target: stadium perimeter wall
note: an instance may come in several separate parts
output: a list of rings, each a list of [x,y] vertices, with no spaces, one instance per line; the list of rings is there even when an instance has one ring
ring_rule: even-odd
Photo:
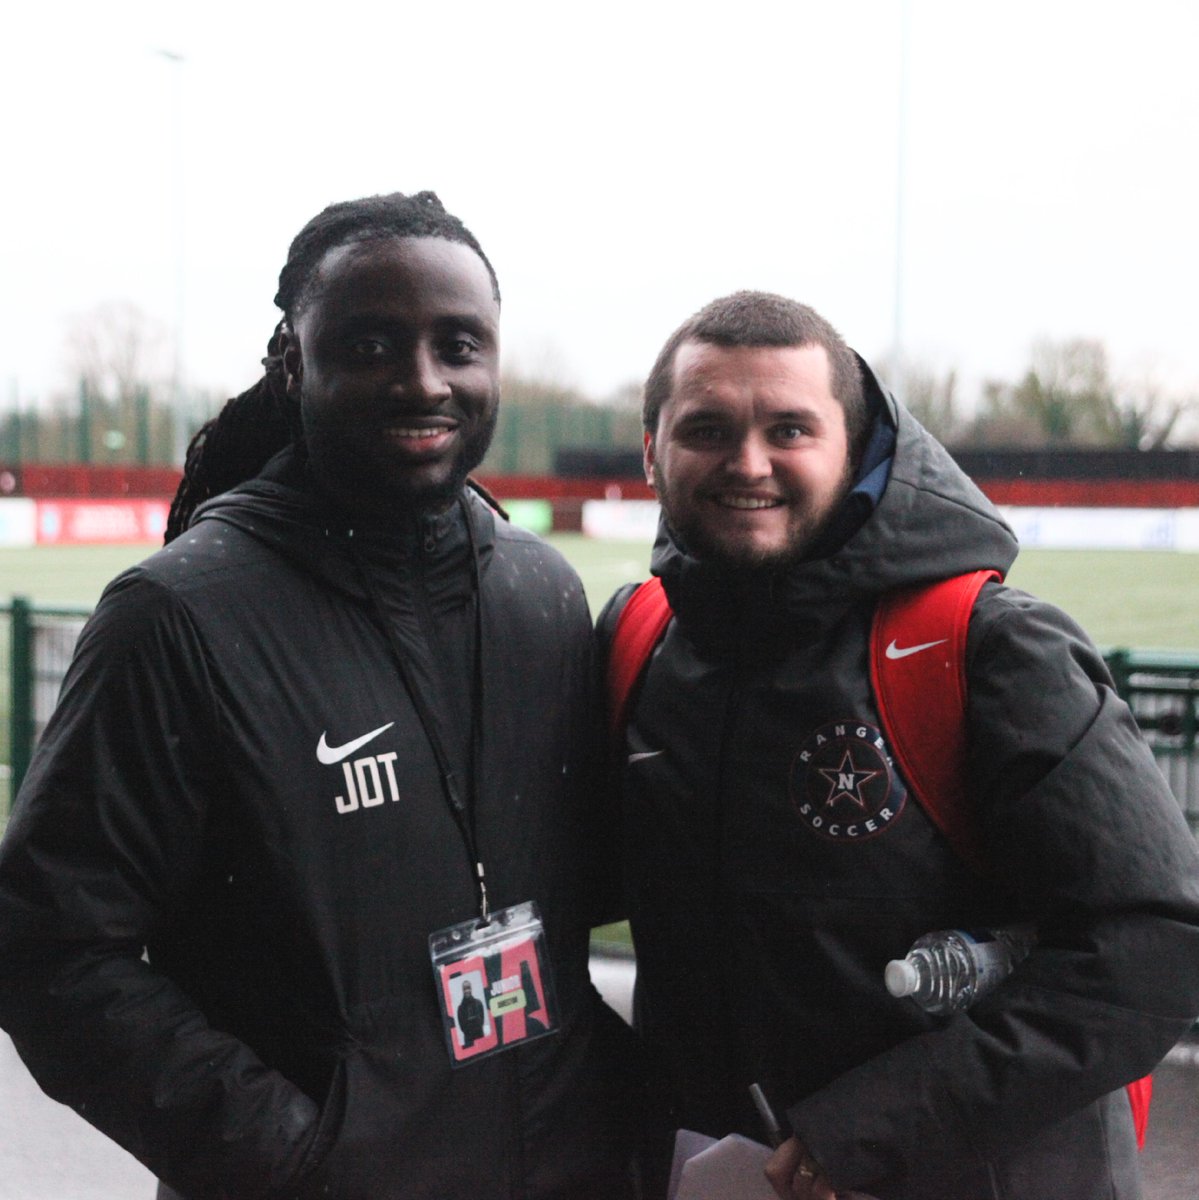
[[[1000,505],[1000,509],[1024,546],[1057,549],[1136,549],[1199,552],[1199,508],[1149,508]],[[161,542],[170,503],[163,499],[31,499],[0,499],[0,547]],[[593,538],[653,541],[659,508],[652,498],[625,498],[622,489],[610,489],[607,498],[508,496],[498,480],[491,486],[515,523],[538,532],[581,532]]]
[[[1122,452],[1066,451],[956,452],[964,468],[1005,514],[1025,546],[1052,548],[1199,550],[1199,451]],[[149,543],[161,540],[179,472],[171,468],[28,463],[11,467],[0,466],[0,546]],[[481,480],[518,523],[539,532],[582,532],[597,538],[653,539],[658,508],[640,470],[636,451],[604,452],[581,449],[558,452],[555,475],[482,474]]]

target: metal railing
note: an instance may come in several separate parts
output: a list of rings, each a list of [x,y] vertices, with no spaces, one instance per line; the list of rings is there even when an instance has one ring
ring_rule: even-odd
[[[9,686],[0,693],[0,708],[7,707],[6,719],[0,726],[0,764],[7,764],[7,788],[0,789],[0,818],[6,817],[12,800],[28,768],[33,750],[56,705],[62,682],[80,632],[91,611],[85,608],[34,607],[27,599],[15,597],[7,606],[0,606],[0,617],[7,618],[8,627],[6,672]]]
[[[1196,735],[1199,730],[1199,656],[1120,650],[1113,650],[1105,656],[1119,692],[1127,702],[1183,810],[1193,833],[1199,834],[1199,752]]]
[[[89,613],[88,609],[35,607],[28,600],[17,598],[0,608],[0,624],[7,618],[9,637],[0,640],[0,679],[7,672],[9,687],[0,689],[0,718],[6,700],[8,704],[7,720],[0,722],[0,764],[8,763],[8,789],[0,785],[0,820],[7,815],[9,797],[14,796],[27,770],[32,752],[55,706],[63,678],[79,634]],[[1194,834],[1199,831],[1199,655],[1116,649],[1105,654],[1119,693],[1129,704]],[[8,663],[2,661],[5,642],[8,650]]]

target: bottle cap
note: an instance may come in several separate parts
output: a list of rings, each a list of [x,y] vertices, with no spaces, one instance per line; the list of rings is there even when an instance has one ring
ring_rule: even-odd
[[[884,979],[886,987],[890,994],[895,997],[903,997],[913,994],[917,989],[919,982],[919,975],[914,965],[905,959],[890,961],[885,968]]]

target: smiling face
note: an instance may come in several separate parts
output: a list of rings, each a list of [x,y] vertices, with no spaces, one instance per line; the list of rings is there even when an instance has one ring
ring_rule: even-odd
[[[645,470],[672,528],[694,555],[739,567],[774,566],[797,560],[819,535],[849,488],[852,475],[844,410],[832,393],[827,352],[820,346],[777,347],[723,346],[688,340],[676,351],[670,397],[661,410],[655,432],[645,438]]]
[[[349,512],[390,517],[400,511],[441,509],[452,503],[468,473],[483,459],[494,431],[499,395],[499,311],[490,275],[480,257],[466,245],[436,237],[387,237],[333,248],[325,256],[283,336],[283,357],[289,395],[298,396],[306,444],[315,477],[328,494]]]

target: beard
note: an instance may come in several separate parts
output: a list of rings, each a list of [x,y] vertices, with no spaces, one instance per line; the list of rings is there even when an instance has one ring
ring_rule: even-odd
[[[665,520],[684,550],[692,557],[732,570],[766,571],[784,568],[804,560],[814,548],[820,547],[852,487],[856,472],[853,462],[847,460],[842,477],[834,493],[822,503],[809,503],[799,510],[793,507],[787,527],[771,545],[760,545],[730,529],[724,529],[692,499],[685,499],[670,488],[658,462],[653,465],[654,488]]]
[[[459,443],[446,456],[427,464],[415,462],[399,452],[375,429],[366,431],[355,425],[332,420],[312,422],[305,427],[304,443],[312,473],[320,487],[345,510],[391,519],[400,514],[421,514],[445,511],[456,501],[470,472],[482,462],[493,440],[499,413],[494,404],[489,411],[472,418],[461,417],[458,426]]]
[[[457,452],[449,462],[448,469],[442,478],[426,481],[408,476],[391,476],[384,485],[387,494],[406,510],[423,513],[443,511],[455,502],[471,472],[482,463],[493,440],[498,420],[498,409],[494,407],[483,420],[459,426],[465,432]]]

